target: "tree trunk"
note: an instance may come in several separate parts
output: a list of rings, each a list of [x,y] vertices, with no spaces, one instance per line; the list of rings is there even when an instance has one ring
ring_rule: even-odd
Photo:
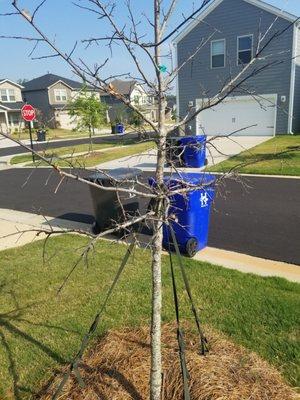
[[[93,150],[92,134],[92,130],[90,125],[89,128],[89,152],[90,154]]]
[[[162,242],[163,234],[161,219],[164,214],[164,204],[160,200],[156,212],[156,221],[154,225],[154,238],[152,254],[152,310],[151,333],[151,363],[150,386],[150,400],[161,400],[162,378],[161,343],[161,318],[162,296],[161,271]],[[156,172],[155,176],[158,189],[163,185],[165,157],[165,144],[166,140],[164,107],[165,107],[164,89],[162,86],[162,78],[161,73],[157,67],[158,93],[157,92],[158,105],[158,117],[159,139]],[[155,28],[155,41],[157,44],[160,40],[160,0],[154,0]],[[160,50],[158,45],[155,49],[155,61],[158,68],[160,57]]]

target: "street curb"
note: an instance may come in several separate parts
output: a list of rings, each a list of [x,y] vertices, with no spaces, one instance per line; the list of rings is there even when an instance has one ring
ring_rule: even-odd
[[[201,262],[205,262],[225,268],[236,270],[245,273],[250,273],[265,277],[277,277],[284,278],[290,281],[300,283],[300,266],[283,262],[275,261],[256,257],[245,254],[229,251],[211,247],[207,247],[196,254],[193,260]],[[15,234],[11,238],[11,243],[9,243],[9,247],[15,247],[29,243],[33,240],[43,239],[43,237],[37,237],[31,236],[27,241],[20,244],[16,244],[15,236],[20,234],[20,228],[47,228],[49,224],[57,229],[61,229],[63,234],[65,229],[72,228],[86,230],[90,230],[90,224],[50,217],[43,216],[35,214],[13,210],[0,208],[0,221],[6,222],[10,227],[14,229]],[[139,239],[141,247],[147,247],[149,243],[149,236],[140,234]],[[115,237],[107,236],[102,239],[107,240],[116,241]],[[121,243],[125,244],[125,240],[116,240]],[[1,230],[0,232],[0,245],[1,243]],[[131,238],[126,238],[127,243]]]
[[[300,283],[300,266],[283,262],[266,259],[226,250],[208,247],[196,254],[194,258],[196,260],[221,266],[225,268],[237,270],[244,273],[254,273],[252,274],[268,277],[279,277],[287,279],[287,280]]]
[[[278,178],[283,179],[292,179],[299,180],[300,178],[300,176],[286,175],[276,175],[258,174],[252,174],[238,173],[238,176],[251,177],[271,178],[278,179]],[[215,175],[226,175],[226,172],[222,173],[223,172],[219,172],[207,171]]]

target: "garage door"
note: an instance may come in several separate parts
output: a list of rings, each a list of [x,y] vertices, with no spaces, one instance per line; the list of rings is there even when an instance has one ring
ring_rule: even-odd
[[[65,129],[71,130],[76,128],[76,120],[74,117],[70,117],[67,111],[59,111],[61,112],[57,113],[57,121],[59,122],[60,126],[60,128]]]
[[[276,95],[262,95],[258,101],[252,97],[245,96],[228,98],[214,108],[208,109],[200,113],[197,118],[197,134],[218,135],[227,135],[233,132],[235,136],[273,136],[275,133],[275,128],[276,108],[274,104],[276,104]],[[202,104],[198,101],[198,106]]]

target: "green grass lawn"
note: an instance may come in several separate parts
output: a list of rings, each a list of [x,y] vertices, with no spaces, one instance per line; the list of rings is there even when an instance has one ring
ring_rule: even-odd
[[[241,173],[258,174],[285,175],[300,176],[300,136],[282,135],[273,138],[259,145],[241,153],[208,169],[208,170],[218,172],[226,172],[233,169]]]
[[[51,148],[46,150],[47,151],[40,152],[40,154],[46,157],[61,157],[68,154],[72,154],[82,152],[88,152],[89,146],[88,144],[85,144],[81,145],[67,147],[64,147],[52,149]],[[29,154],[24,154],[16,156],[13,157],[10,162],[13,165],[21,163],[29,162],[32,160],[32,156],[29,152]],[[116,146],[112,143],[102,143],[100,144],[96,144],[92,147],[94,151],[103,149]]]
[[[61,167],[67,167],[82,168],[95,166],[101,163],[105,162],[110,161],[124,157],[142,153],[151,149],[156,145],[152,142],[143,142],[141,143],[135,144],[118,147],[104,151],[98,150],[84,155],[76,156],[75,155],[64,159],[57,160],[53,160],[54,164]],[[42,160],[38,160],[35,163],[31,162],[25,166],[48,166],[49,164]]]
[[[65,129],[57,128],[59,129],[47,129],[46,137],[47,141],[63,139],[76,138],[88,137],[89,135],[88,131],[76,131]],[[13,133],[12,136],[17,139],[22,140],[29,139],[29,130],[18,133]],[[136,129],[136,128],[132,126],[127,126],[126,128],[126,132],[129,133],[137,130]],[[104,125],[103,125],[101,129],[106,130],[110,132],[112,127],[108,124]],[[34,129],[33,134],[33,138],[35,141],[36,137],[36,133]],[[152,128],[145,125],[144,129],[145,128],[150,129],[151,131]],[[98,135],[100,134],[96,134],[96,136]]]
[[[61,167],[66,167],[70,166],[70,161],[73,167],[80,167],[80,168],[96,166],[98,164],[110,161],[124,157],[128,157],[145,152],[155,147],[154,142],[144,142],[142,143],[135,144],[128,146],[120,147],[113,149],[101,152],[101,151],[89,154],[71,158],[73,159],[63,160],[59,160],[56,164]],[[43,165],[47,165],[44,162]]]
[[[88,137],[89,135],[87,131],[74,131],[66,129],[47,129],[46,139],[49,140],[53,140],[64,139],[73,138]],[[17,133],[13,133],[12,136],[17,139],[22,140],[29,139],[29,133],[30,132],[26,131],[25,132]],[[36,134],[34,130],[33,133],[33,139],[36,139]]]
[[[105,241],[98,244],[88,267],[80,265],[61,294],[57,296],[56,292],[64,277],[74,263],[88,239],[82,237],[66,235],[50,239],[47,246],[47,258],[51,261],[42,265],[43,241],[1,252],[0,275],[0,398],[32,398],[35,390],[50,377],[54,370],[70,360],[78,348],[81,339],[103,299],[125,252],[125,246]],[[256,352],[282,370],[287,380],[293,385],[299,384],[299,370],[296,365],[300,355],[297,334],[300,314],[300,285],[277,278],[265,278],[245,274],[185,258],[186,269],[203,322],[227,334],[230,339]],[[137,250],[127,267],[113,295],[97,333],[101,334],[111,328],[149,324],[150,314],[151,282],[150,253],[145,250]],[[174,315],[168,258],[163,258],[163,322],[174,320]],[[189,305],[180,282],[179,288],[182,317],[192,319]],[[177,268],[178,283],[180,275]]]
[[[76,138],[88,137],[89,135],[88,131],[75,131],[67,129],[63,129],[60,128],[56,129],[47,129],[46,136],[47,141],[63,139]],[[27,130],[28,131],[17,133],[13,133],[12,136],[17,139],[22,140],[29,139],[29,131]],[[111,129],[109,125],[105,125],[102,129],[106,129],[109,130]],[[36,139],[36,133],[34,129],[33,134],[33,139]]]
[[[88,154],[89,144],[85,144],[74,146],[64,147],[52,149],[48,149],[45,151],[39,153],[48,158],[53,158],[55,163],[60,166],[69,166],[70,162],[75,166],[93,166],[103,162],[109,161],[126,156],[128,156],[154,148],[154,142],[147,142],[137,143],[132,139],[124,139],[124,140],[102,143],[93,145],[93,151]],[[35,165],[48,165],[44,162],[37,159],[36,163],[32,164],[32,155],[29,153],[12,157],[10,161],[12,165],[28,162],[30,166]],[[75,154],[63,160],[55,160],[55,158]],[[81,153],[86,151],[86,155],[76,156],[75,153]],[[112,149],[101,152],[101,150],[112,148]]]

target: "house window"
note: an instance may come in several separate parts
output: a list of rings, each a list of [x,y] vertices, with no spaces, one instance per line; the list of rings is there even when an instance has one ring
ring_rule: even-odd
[[[249,36],[244,36],[238,37],[238,65],[242,65],[247,64],[251,61],[252,57],[252,46],[253,36],[251,35],[247,35]]]
[[[57,102],[66,102],[67,100],[67,91],[64,89],[56,89],[54,90],[55,100]]]
[[[225,67],[225,39],[220,39],[222,40],[216,40],[211,42],[211,68],[220,68]]]
[[[13,89],[1,89],[0,91],[1,101],[4,102],[15,102],[16,100],[15,94],[15,90]]]

